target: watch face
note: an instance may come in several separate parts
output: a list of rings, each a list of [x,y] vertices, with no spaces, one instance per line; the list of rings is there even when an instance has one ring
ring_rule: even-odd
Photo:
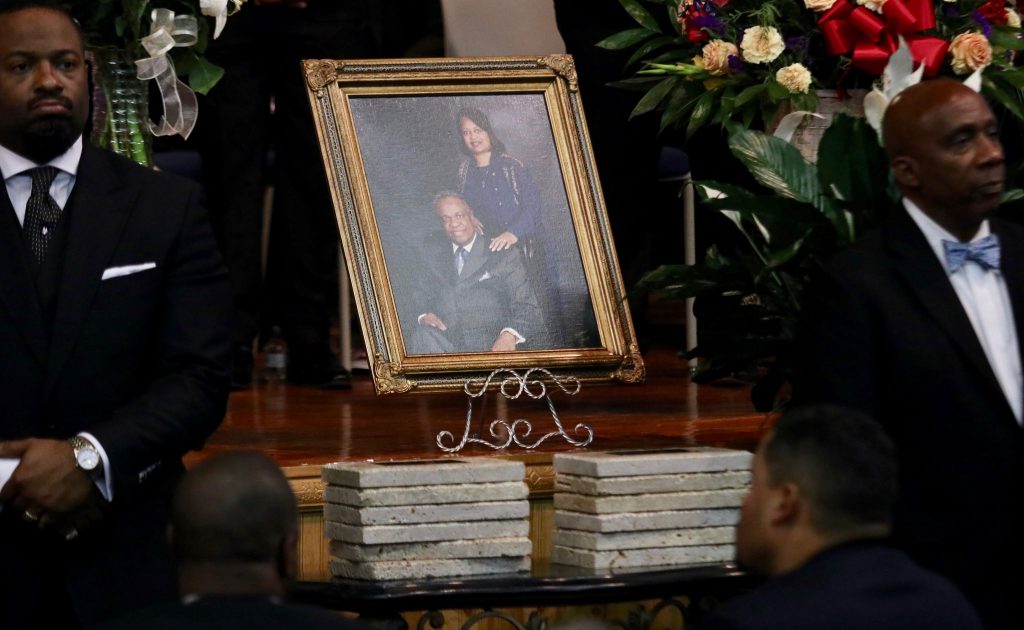
[[[95,450],[89,449],[81,449],[76,456],[78,465],[84,470],[90,471],[96,468],[100,461],[99,455]]]

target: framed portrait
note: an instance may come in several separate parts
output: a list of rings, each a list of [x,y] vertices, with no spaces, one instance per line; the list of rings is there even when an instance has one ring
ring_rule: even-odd
[[[376,391],[380,394],[460,389],[467,379],[482,377],[497,369],[543,368],[555,375],[572,375],[583,381],[641,382],[644,376],[585,123],[572,60],[567,54],[547,57],[395,60],[305,60],[305,73],[345,257],[364,334]]]

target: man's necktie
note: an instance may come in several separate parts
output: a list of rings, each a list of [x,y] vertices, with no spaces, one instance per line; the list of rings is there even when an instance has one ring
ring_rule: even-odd
[[[32,179],[32,191],[27,203],[23,229],[27,236],[30,249],[37,264],[41,264],[45,258],[50,237],[60,218],[61,208],[49,194],[49,188],[58,171],[55,167],[45,166],[32,169],[28,172]]]
[[[955,273],[969,260],[974,261],[986,270],[999,269],[1000,263],[1000,244],[998,238],[995,234],[991,234],[974,242],[966,243],[943,240],[943,246],[947,268],[950,273]]]
[[[468,257],[468,252],[464,247],[459,247],[455,253],[455,267],[457,274],[461,275],[461,272],[464,266],[467,255]]]

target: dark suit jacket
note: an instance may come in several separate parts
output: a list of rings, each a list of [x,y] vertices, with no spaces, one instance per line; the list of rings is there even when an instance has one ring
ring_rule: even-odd
[[[1022,558],[1024,487],[1024,431],[1017,423],[943,267],[909,214],[898,212],[881,230],[864,236],[854,247],[833,259],[815,301],[810,304],[800,341],[794,395],[797,402],[832,402],[859,408],[879,419],[895,441],[899,457],[901,490],[895,518],[894,540],[922,564],[945,575],[966,592],[988,624],[997,627],[1013,618],[1010,608],[1018,606],[1020,581],[997,579],[1001,566],[1018,566]],[[989,223],[1002,242],[1002,267],[1012,303],[1019,342],[1024,342],[1024,230],[993,218]]]
[[[359,630],[368,627],[361,623],[324,610],[308,606],[274,603],[264,597],[237,596],[205,597],[189,605],[177,604],[143,610],[104,626],[102,630],[293,630]]]
[[[982,626],[977,615],[962,595],[946,579],[922,569],[901,552],[870,541],[861,541],[842,545],[825,550],[794,571],[773,579],[751,593],[730,601],[709,616],[701,626],[701,630],[743,630],[766,629],[793,630],[981,630]]]
[[[535,347],[545,335],[536,293],[528,278],[521,250],[516,245],[507,250],[492,252],[487,248],[487,236],[479,236],[466,260],[461,274],[456,274],[451,243],[446,237],[429,240],[425,255],[423,280],[418,288],[419,292],[417,315],[433,311],[448,327],[447,337],[453,344],[455,352],[484,352],[489,350],[504,327],[513,328],[527,340],[520,349]]]
[[[0,420],[0,440],[34,437],[65,438],[86,430],[96,437],[108,455],[112,470],[113,500],[101,524],[69,543],[28,526],[9,510],[0,513],[0,570],[5,578],[0,593],[0,627],[21,628],[18,615],[32,608],[48,575],[66,584],[79,615],[86,621],[172,595],[174,582],[164,543],[168,501],[186,450],[198,448],[223,418],[228,393],[230,296],[223,268],[195,184],[149,170],[109,153],[86,145],[61,229],[66,229],[63,266],[59,276],[52,331],[48,334],[17,219],[6,193],[0,190],[0,394],[4,407]],[[108,268],[153,262],[156,268],[102,280]]]

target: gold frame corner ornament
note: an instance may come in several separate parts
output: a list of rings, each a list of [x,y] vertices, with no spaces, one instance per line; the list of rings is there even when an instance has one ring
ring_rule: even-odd
[[[551,54],[539,59],[537,63],[550,69],[556,74],[566,80],[571,92],[578,92],[578,77],[572,56],[567,54]]]
[[[642,357],[637,346],[634,342],[629,348],[629,353],[624,357],[617,370],[612,373],[612,378],[617,381],[628,383],[640,383],[644,382],[646,375]]]
[[[373,368],[375,379],[374,379],[378,395],[379,394],[406,393],[415,388],[415,382],[411,381],[405,377],[400,364],[386,361],[382,355],[376,354]]]
[[[324,98],[324,88],[337,79],[338,73],[344,65],[340,62],[331,60],[308,59],[303,61],[304,69],[308,86],[318,99]]]

